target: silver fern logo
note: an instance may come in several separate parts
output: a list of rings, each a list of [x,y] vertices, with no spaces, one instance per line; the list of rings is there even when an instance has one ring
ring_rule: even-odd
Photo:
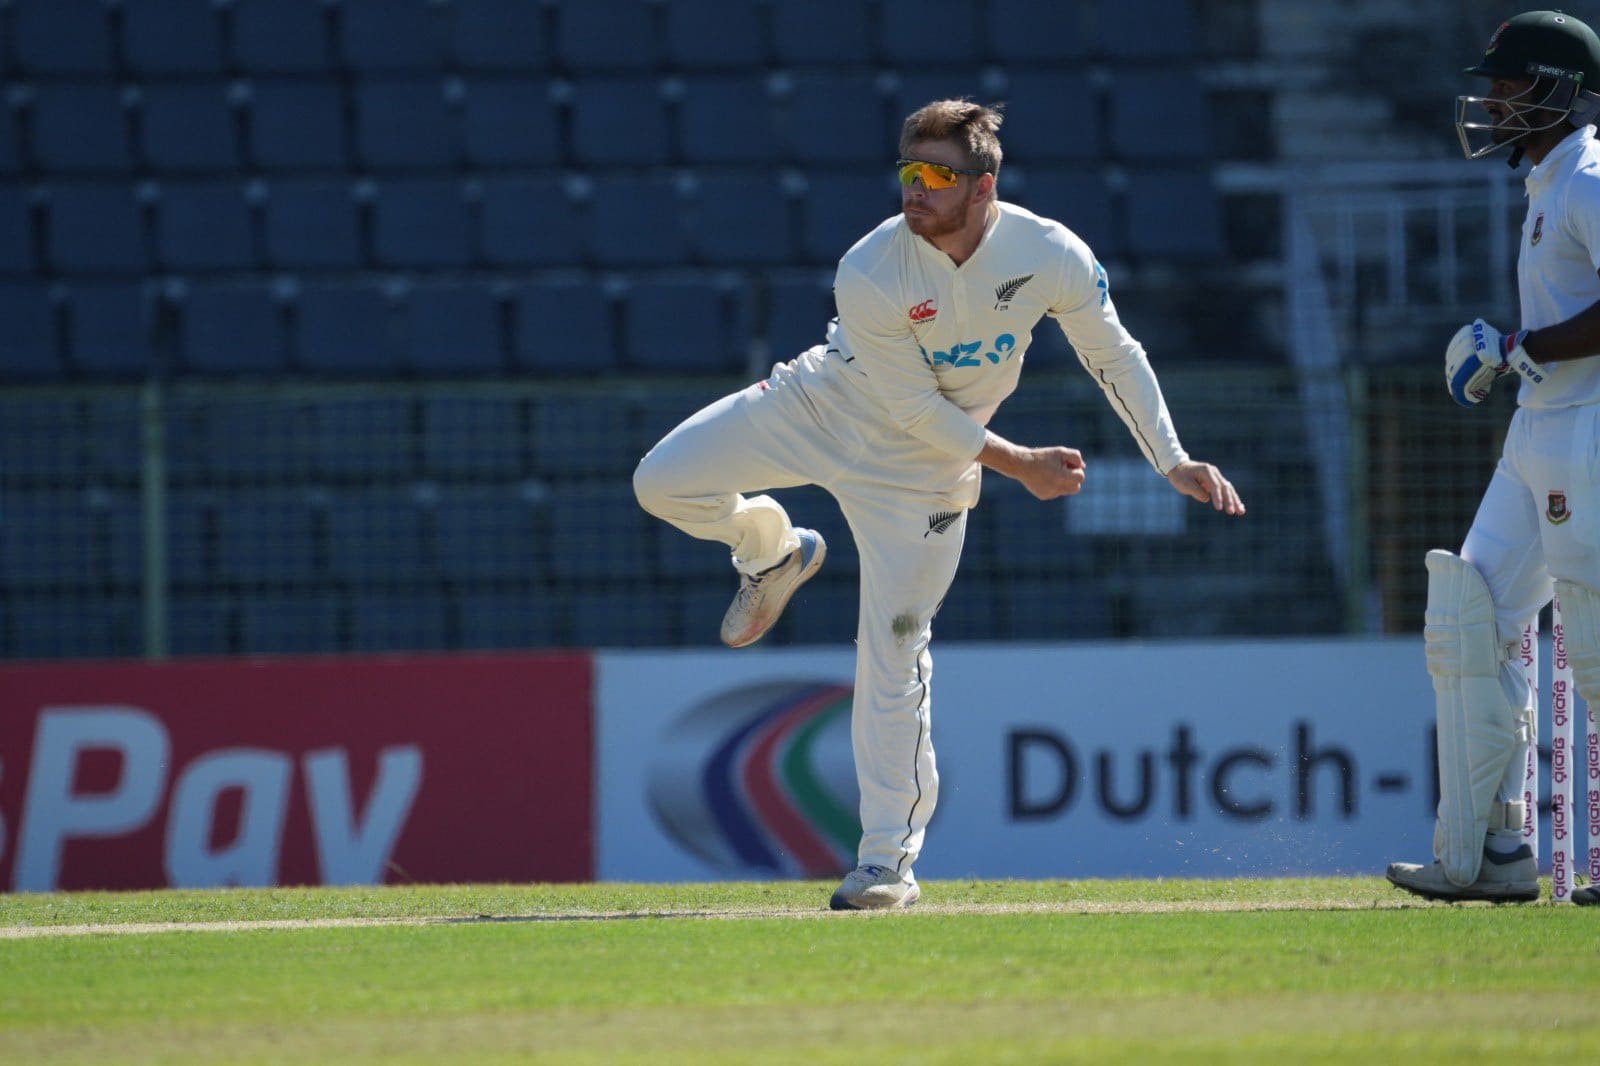
[[[928,516],[928,530],[924,535],[924,540],[931,534],[942,534],[960,518],[960,511],[937,512]]]
[[[1005,310],[1023,286],[1036,275],[1030,274],[1004,282],[995,290],[996,298],[995,310]]]

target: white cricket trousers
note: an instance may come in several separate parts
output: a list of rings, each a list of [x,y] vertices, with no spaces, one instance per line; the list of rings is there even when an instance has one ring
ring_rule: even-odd
[[[931,620],[954,578],[966,527],[966,508],[953,506],[947,493],[900,486],[903,476],[917,473],[915,465],[887,462],[896,435],[872,423],[870,409],[818,373],[815,363],[804,358],[775,367],[772,377],[709,405],[676,427],[643,458],[634,475],[635,492],[644,509],[694,537],[728,544],[737,570],[750,574],[778,563],[799,544],[789,517],[777,500],[750,492],[814,484],[833,494],[851,530],[860,557],[860,596],[851,732],[863,830],[857,860],[910,873],[937,800],[938,780],[930,731]],[[953,466],[942,456],[931,473],[942,479]],[[803,589],[788,610],[805,610]],[[720,621],[706,619],[708,633]]]

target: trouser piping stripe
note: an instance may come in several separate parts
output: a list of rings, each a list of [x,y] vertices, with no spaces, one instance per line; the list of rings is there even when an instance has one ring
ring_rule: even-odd
[[[902,853],[896,865],[896,872],[899,873],[909,855],[907,845],[914,832],[913,821],[917,807],[920,803],[922,796],[920,777],[920,750],[925,731],[926,714],[925,709],[928,696],[927,682],[923,675],[919,656],[917,663],[917,670],[921,694],[918,705],[919,713],[919,729],[913,755],[913,778],[917,788],[917,796],[910,808],[907,819],[907,834],[902,838],[901,849]]]

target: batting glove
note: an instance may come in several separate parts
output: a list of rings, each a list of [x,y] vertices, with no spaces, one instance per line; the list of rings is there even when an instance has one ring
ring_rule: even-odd
[[[1523,342],[1530,331],[1522,330],[1504,335],[1480,318],[1458,330],[1447,346],[1445,358],[1445,381],[1452,398],[1462,406],[1476,406],[1487,398],[1495,381],[1504,374],[1515,371],[1536,385],[1544,380],[1545,372],[1524,350]]]

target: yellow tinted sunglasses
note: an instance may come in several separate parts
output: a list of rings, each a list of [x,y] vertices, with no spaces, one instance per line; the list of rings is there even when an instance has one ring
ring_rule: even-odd
[[[958,183],[957,175],[980,175],[987,172],[983,170],[957,168],[938,163],[912,159],[901,159],[896,162],[900,184],[910,186],[915,181],[920,180],[926,190],[938,190],[952,188]]]

